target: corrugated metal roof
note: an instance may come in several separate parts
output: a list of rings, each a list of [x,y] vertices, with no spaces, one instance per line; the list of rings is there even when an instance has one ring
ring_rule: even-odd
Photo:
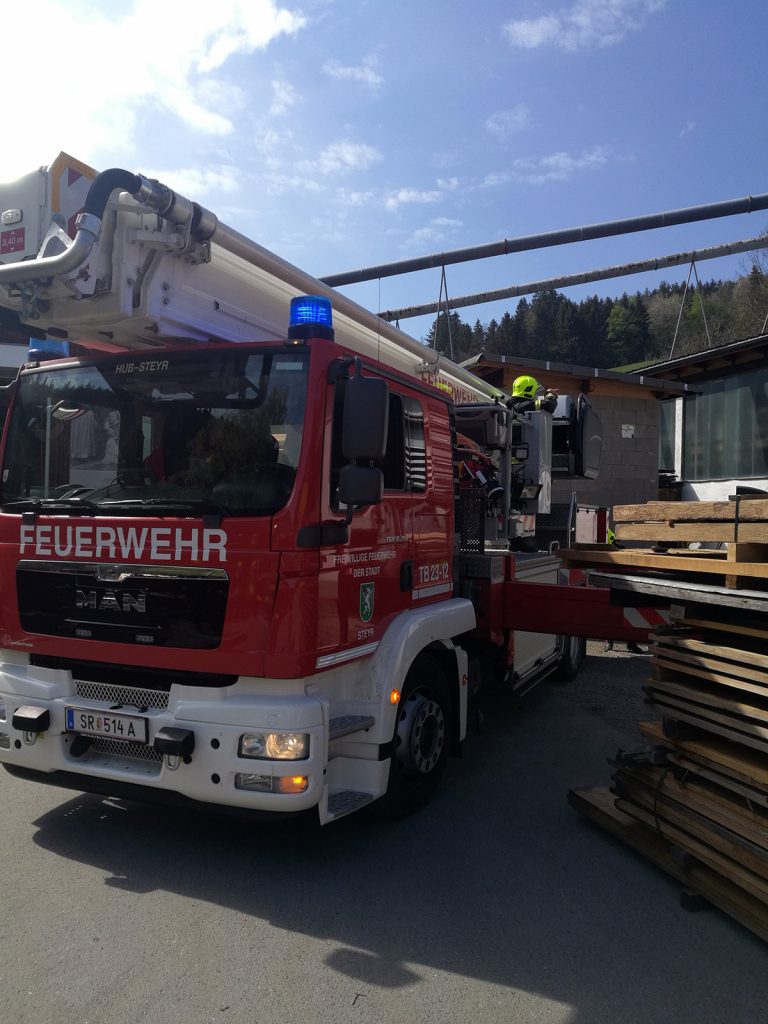
[[[704,350],[704,351],[657,363],[629,374],[633,377],[637,371],[646,374],[676,375],[683,370],[699,367],[705,372],[708,363],[732,360],[737,365],[738,357],[751,351],[768,348],[768,334],[762,334],[751,338],[744,339],[728,344]]]

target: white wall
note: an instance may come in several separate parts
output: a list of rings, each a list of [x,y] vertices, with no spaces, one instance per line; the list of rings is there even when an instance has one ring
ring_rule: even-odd
[[[735,493],[736,486],[741,485],[768,491],[768,478],[747,478],[743,479],[685,482],[682,491],[682,500],[704,500],[709,501],[726,500]]]

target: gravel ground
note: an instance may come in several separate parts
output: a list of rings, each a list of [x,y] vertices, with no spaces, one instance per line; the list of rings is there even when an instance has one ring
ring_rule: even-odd
[[[637,725],[641,721],[657,720],[661,717],[646,701],[643,686],[650,676],[651,655],[647,653],[639,654],[628,651],[626,643],[616,643],[614,649],[606,651],[602,641],[588,641],[586,658],[583,667],[574,681],[569,684],[565,692],[581,709],[602,719],[615,728],[627,734],[628,739],[640,741]]]

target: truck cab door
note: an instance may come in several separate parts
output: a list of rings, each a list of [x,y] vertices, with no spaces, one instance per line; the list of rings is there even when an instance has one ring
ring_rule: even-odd
[[[388,427],[384,456],[379,460],[372,460],[383,475],[383,488],[380,501],[347,509],[340,497],[344,492],[343,475],[349,459],[345,458],[342,444],[345,389],[353,383],[339,381],[329,388],[326,420],[326,478],[323,498],[324,516],[335,521],[348,518],[346,543],[321,548],[318,612],[318,667],[323,668],[369,653],[379,641],[391,619],[411,602],[410,584],[413,558],[413,495],[408,487],[407,429],[404,406],[406,398],[390,388],[388,395]]]

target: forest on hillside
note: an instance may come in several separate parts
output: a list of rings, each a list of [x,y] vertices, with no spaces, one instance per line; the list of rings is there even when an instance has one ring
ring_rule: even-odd
[[[425,339],[428,344],[459,362],[481,352],[607,368],[622,368],[694,353],[764,333],[768,316],[768,249],[751,255],[752,268],[734,280],[701,282],[700,287],[684,289],[686,285],[661,283],[657,288],[613,298],[591,297],[576,303],[555,290],[540,291],[529,299],[521,297],[513,313],[506,312],[499,321],[465,323],[457,312],[439,314]]]

